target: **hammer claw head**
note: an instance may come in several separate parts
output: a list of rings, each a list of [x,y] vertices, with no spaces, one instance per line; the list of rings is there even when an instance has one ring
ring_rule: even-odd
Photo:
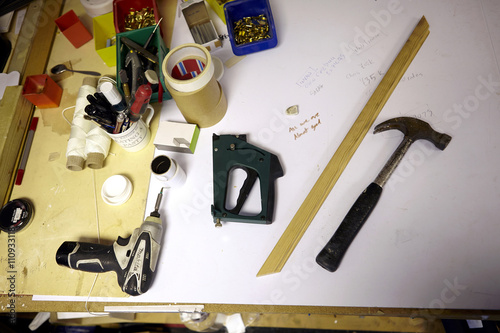
[[[424,139],[434,144],[438,149],[443,150],[445,149],[451,140],[451,136],[436,131],[426,122],[416,118],[408,117],[398,117],[396,118],[390,119],[375,126],[374,130],[374,134],[393,129],[397,129],[401,131],[407,139],[414,141]]]

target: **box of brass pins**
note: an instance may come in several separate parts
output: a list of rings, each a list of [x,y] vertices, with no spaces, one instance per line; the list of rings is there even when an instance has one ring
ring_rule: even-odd
[[[115,0],[113,3],[113,14],[116,33],[120,33],[155,25],[159,22],[160,17],[156,2],[155,0]]]
[[[240,56],[268,49],[275,47],[278,43],[275,26],[269,0],[234,0],[224,5],[224,10],[230,43],[234,54]]]
[[[204,0],[188,0],[181,3],[180,7],[195,43],[199,44],[205,47],[210,51],[222,46],[222,43],[219,38],[216,30],[211,20]]]

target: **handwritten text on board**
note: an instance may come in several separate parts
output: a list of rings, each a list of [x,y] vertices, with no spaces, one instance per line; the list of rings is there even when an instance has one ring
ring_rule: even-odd
[[[319,112],[314,115],[308,118],[306,118],[298,124],[294,126],[290,126],[289,129],[289,133],[293,134],[294,138],[294,140],[296,140],[311,132],[313,132],[322,124],[321,121]]]

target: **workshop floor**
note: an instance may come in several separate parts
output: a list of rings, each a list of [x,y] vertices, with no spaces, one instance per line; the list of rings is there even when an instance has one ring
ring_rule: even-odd
[[[179,325],[146,324],[134,323],[105,325],[105,327],[99,326],[68,326],[56,324],[52,324],[47,321],[35,331],[28,329],[33,317],[29,314],[18,314],[15,325],[9,324],[9,318],[7,314],[0,314],[0,333],[29,333],[33,332],[40,333],[140,333],[157,332],[180,333],[191,333],[193,331]],[[312,329],[284,328],[247,327],[246,333],[326,333],[333,332],[337,333],[356,332],[352,330],[334,330]],[[389,331],[364,331],[362,332],[368,332],[389,333]],[[218,332],[227,332],[223,329]]]
[[[17,314],[16,323],[14,326],[9,323],[9,317],[7,313],[2,313],[0,316],[0,333],[27,333],[31,332],[42,333],[142,333],[157,332],[180,333],[191,333],[192,331],[180,325],[153,324],[135,323],[117,324],[101,326],[69,326],[58,324],[52,324],[47,321],[35,331],[30,331],[29,326],[35,314],[23,313]],[[246,333],[349,333],[357,332],[372,333],[414,332],[424,332],[423,330],[410,330],[406,329],[400,330],[395,327],[382,327],[375,325],[373,328],[344,330],[313,329],[293,328],[246,327]],[[441,320],[438,325],[429,326],[429,330],[425,332],[430,332],[463,333],[467,332],[480,333],[500,333],[500,321],[482,321],[481,324],[484,327],[471,329],[466,320]],[[227,330],[223,329],[217,332],[223,333]]]

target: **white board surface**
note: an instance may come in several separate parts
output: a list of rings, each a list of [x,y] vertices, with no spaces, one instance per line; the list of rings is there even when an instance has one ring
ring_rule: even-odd
[[[249,55],[226,70],[220,82],[228,99],[228,111],[223,120],[214,127],[202,129],[194,155],[166,152],[183,167],[189,177],[184,187],[167,191],[161,210],[165,231],[155,284],[148,293],[125,301],[332,306],[478,309],[500,309],[500,242],[498,165],[500,161],[500,77],[497,53],[500,49],[500,4],[496,1],[298,1],[270,0],[279,40],[276,48]],[[399,116],[417,117],[428,122],[437,130],[451,135],[453,139],[444,151],[437,150],[428,142],[416,142],[387,184],[376,208],[349,249],[336,273],[328,273],[314,262],[316,255],[332,235],[357,197],[375,177],[402,139],[402,133],[391,131],[375,135],[369,132],[286,264],[281,273],[257,278],[257,273],[301,204],[422,15],[430,23],[430,34],[374,124]],[[277,190],[275,220],[271,225],[224,223],[223,228],[214,228],[210,208],[212,202],[212,133],[221,134],[246,134],[249,142],[278,155],[286,175],[275,182]],[[182,17],[176,16],[172,47],[191,41]],[[184,121],[173,100],[163,105],[161,120]],[[160,185],[152,178],[146,212],[152,211]],[[211,54],[227,62],[232,56],[229,42],[225,39],[224,48]],[[294,117],[284,115],[286,108],[298,104],[300,113]],[[213,20],[222,35],[226,29],[214,14]]]

